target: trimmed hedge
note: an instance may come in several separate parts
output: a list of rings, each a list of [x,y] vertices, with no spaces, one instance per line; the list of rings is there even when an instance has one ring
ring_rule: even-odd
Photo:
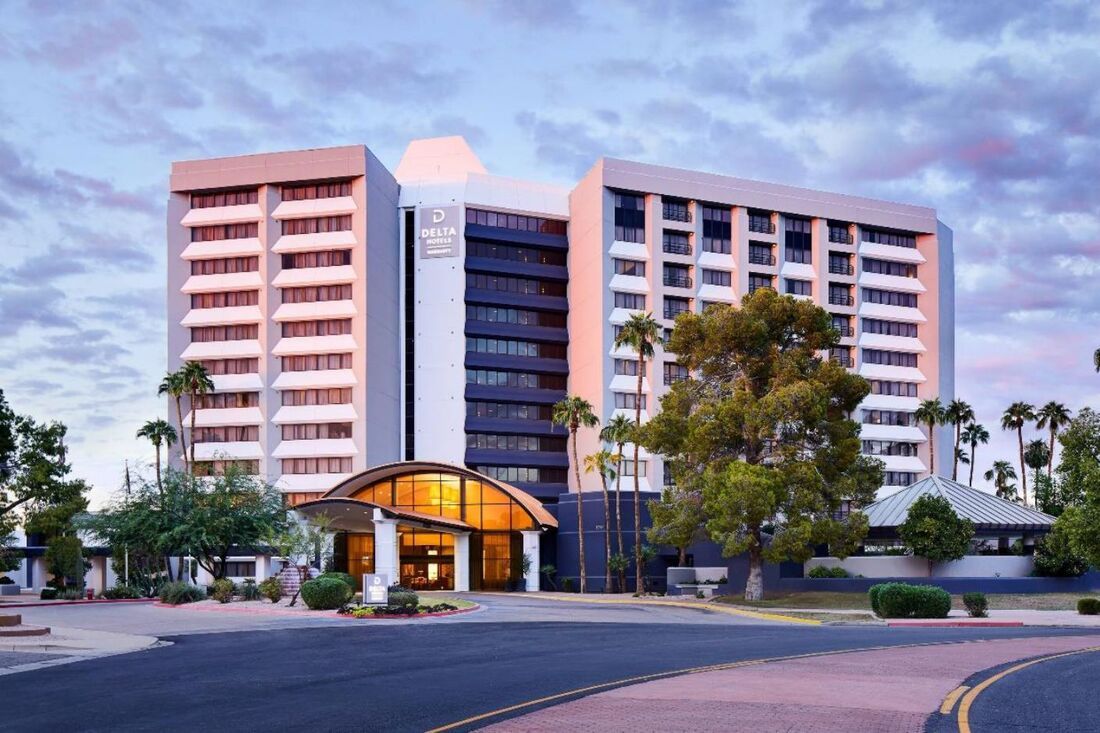
[[[808,572],[808,577],[813,579],[836,578],[847,578],[851,577],[849,572],[842,567],[838,566],[836,567],[816,566]]]
[[[171,605],[177,605],[205,600],[206,594],[204,589],[198,586],[183,582],[166,583],[160,590],[160,600],[164,603]]]
[[[1100,599],[1096,598],[1083,598],[1078,600],[1077,605],[1077,610],[1080,615],[1100,615]]]
[[[319,577],[301,584],[301,596],[307,607],[313,610],[330,610],[339,609],[350,599],[353,594],[352,588],[342,579],[335,577]]]
[[[415,592],[407,589],[394,590],[390,589],[388,596],[388,608],[405,609],[411,612],[415,612],[419,605],[419,597]]]
[[[874,613],[883,618],[946,618],[950,610],[951,604],[950,594],[940,588],[933,586],[919,586],[902,583],[888,583],[872,586],[868,593]]]

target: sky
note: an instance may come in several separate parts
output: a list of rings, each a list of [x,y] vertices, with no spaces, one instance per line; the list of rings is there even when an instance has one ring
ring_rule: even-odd
[[[93,506],[119,488],[125,461],[148,466],[153,449],[133,436],[143,421],[167,414],[155,390],[165,369],[165,206],[172,160],[363,143],[393,169],[409,138],[463,134],[492,173],[570,185],[603,155],[931,206],[954,232],[957,290],[957,396],[970,402],[994,438],[977,455],[979,475],[997,458],[1015,457],[1015,438],[999,429],[1000,413],[1012,401],[1100,407],[1100,382],[1090,358],[1100,343],[1100,6],[1092,2],[769,0],[727,3],[705,0],[582,3],[478,0],[463,2],[282,2],[62,3],[1,1],[0,56],[0,386],[17,412],[66,423],[74,474],[93,483]]]

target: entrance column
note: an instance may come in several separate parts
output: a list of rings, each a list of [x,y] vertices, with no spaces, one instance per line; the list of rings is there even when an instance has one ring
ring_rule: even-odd
[[[466,592],[470,590],[470,533],[466,532],[454,534],[454,591],[459,592]]]
[[[375,573],[386,575],[390,584],[400,583],[399,573],[400,563],[397,524],[397,520],[384,518],[382,510],[375,508],[373,520],[374,528]]]
[[[539,591],[540,556],[540,531],[522,531],[523,543],[523,554],[530,559],[530,564],[529,569],[525,576],[526,585],[525,590],[529,592]]]

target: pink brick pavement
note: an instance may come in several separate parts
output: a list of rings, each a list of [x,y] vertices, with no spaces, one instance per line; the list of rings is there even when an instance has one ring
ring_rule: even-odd
[[[675,731],[715,730],[751,733],[921,733],[927,716],[938,710],[943,698],[971,674],[1018,659],[1100,646],[1100,636],[1081,636],[982,641],[836,654],[686,675],[619,688],[527,714],[486,728],[490,731]]]

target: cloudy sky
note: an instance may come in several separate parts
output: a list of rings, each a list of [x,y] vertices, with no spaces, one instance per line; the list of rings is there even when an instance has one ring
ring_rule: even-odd
[[[124,461],[149,462],[152,450],[132,437],[142,421],[166,413],[154,390],[165,367],[165,186],[172,160],[365,142],[392,168],[409,137],[464,134],[493,173],[570,184],[602,154],[933,206],[956,234],[958,393],[974,405],[995,439],[978,457],[979,470],[1014,451],[1010,436],[998,430],[999,414],[1011,400],[1100,406],[1100,376],[1092,372],[1091,353],[1100,343],[1100,84],[1100,11],[1086,2],[981,1],[779,2],[654,1],[585,3],[512,0],[435,3],[317,3],[278,2],[56,3],[7,1],[0,38],[0,385],[17,411],[69,424],[75,473],[94,482],[98,501],[118,487]]]

